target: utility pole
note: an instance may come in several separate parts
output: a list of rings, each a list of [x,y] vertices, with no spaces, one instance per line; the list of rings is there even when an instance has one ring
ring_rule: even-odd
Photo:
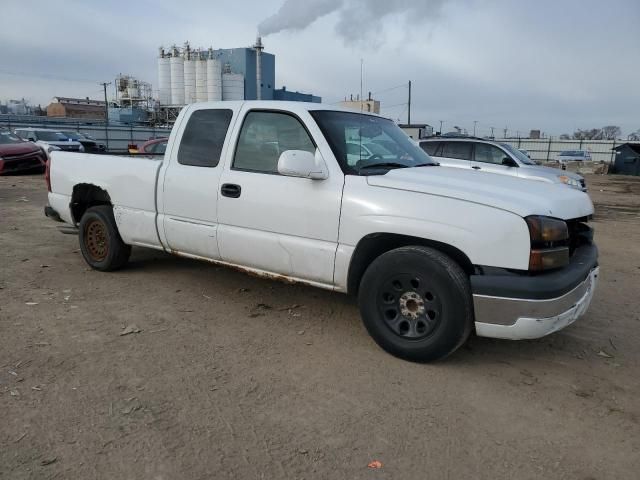
[[[441,136],[443,131],[443,129],[442,131],[443,127],[443,123],[445,123],[441,120],[439,121],[440,123],[440,129],[439,131]]]
[[[411,115],[412,87],[412,82],[411,79],[408,83],[408,125],[411,125]]]
[[[109,122],[108,111],[107,90],[107,86],[111,84],[111,82],[102,82],[104,83],[99,84],[103,86],[104,93],[105,111],[105,139],[106,149],[109,150],[108,133],[108,124]]]
[[[476,135],[476,129],[478,122],[479,121],[474,121],[473,134],[474,138]]]
[[[104,82],[99,84],[103,86],[104,93],[105,111],[105,124],[108,124],[108,110],[107,91],[107,86],[111,84],[111,82]]]
[[[364,65],[364,60],[365,59],[361,58],[360,80],[360,107],[361,113],[363,110],[363,99],[364,101],[363,94],[363,77],[364,71],[363,73]]]
[[[508,128],[509,127],[505,127],[504,130],[504,134],[503,138],[507,138]]]
[[[491,131],[491,138],[493,139],[495,138],[494,133],[494,128],[496,127],[490,127]]]

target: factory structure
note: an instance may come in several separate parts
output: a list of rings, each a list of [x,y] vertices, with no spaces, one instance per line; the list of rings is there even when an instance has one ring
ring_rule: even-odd
[[[157,104],[158,118],[170,123],[175,119],[181,108],[190,103],[209,101],[260,100],[278,100],[299,101],[321,103],[321,98],[313,95],[289,91],[285,87],[275,89],[275,55],[266,52],[259,36],[252,47],[228,49],[192,48],[187,41],[182,47],[173,46],[167,50],[161,47],[157,61],[158,75]]]

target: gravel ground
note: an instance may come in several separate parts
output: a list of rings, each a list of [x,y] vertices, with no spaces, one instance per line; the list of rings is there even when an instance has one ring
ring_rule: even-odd
[[[75,236],[59,234],[55,223],[42,217],[46,194],[42,176],[0,176],[0,478],[123,479],[297,478],[366,479],[633,479],[640,470],[640,332],[640,178],[587,177],[596,207],[595,234],[601,253],[601,281],[590,311],[582,320],[557,334],[535,341],[514,342],[475,338],[448,360],[430,365],[411,364],[391,357],[376,346],[364,330],[353,299],[329,292],[254,278],[232,270],[135,248],[128,269],[108,274],[91,271],[83,261]],[[377,460],[383,468],[371,469],[367,464]]]

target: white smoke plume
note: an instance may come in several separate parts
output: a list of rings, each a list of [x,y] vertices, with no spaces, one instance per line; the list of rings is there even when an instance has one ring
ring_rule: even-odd
[[[318,19],[339,9],[343,6],[344,0],[285,0],[278,12],[261,22],[258,27],[259,35],[264,36],[286,30],[302,30]]]
[[[382,31],[384,21],[391,16],[398,16],[408,23],[418,23],[437,18],[447,0],[285,0],[278,12],[261,22],[258,28],[260,35],[265,36],[288,30],[302,30],[324,16],[335,12],[339,15],[335,31],[348,43],[356,43]]]

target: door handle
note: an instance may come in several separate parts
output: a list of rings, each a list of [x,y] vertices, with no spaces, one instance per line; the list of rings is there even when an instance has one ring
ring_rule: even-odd
[[[241,186],[234,184],[223,184],[221,188],[221,194],[226,197],[233,198],[239,198],[241,195]]]
[[[477,166],[473,166],[470,168],[477,170],[481,170],[481,167]]]

